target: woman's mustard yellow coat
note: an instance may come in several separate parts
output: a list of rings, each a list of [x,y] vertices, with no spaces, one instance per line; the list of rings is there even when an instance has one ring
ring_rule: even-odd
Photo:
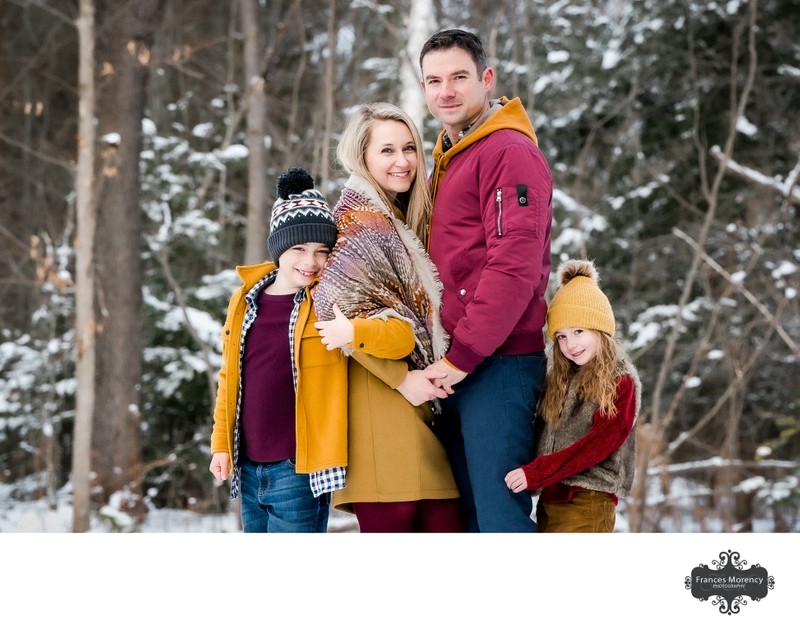
[[[346,488],[333,494],[333,507],[352,513],[351,502],[389,502],[455,498],[459,495],[445,450],[429,426],[433,414],[428,404],[414,407],[395,389],[402,381],[409,368],[404,358],[414,346],[413,332],[407,322],[392,317],[385,319],[354,319],[354,350],[348,362],[348,460]]]
[[[340,350],[327,351],[314,324],[317,320],[309,295],[309,287],[305,301],[301,304],[295,329],[294,361],[297,369],[296,406],[296,472],[307,473],[347,465],[347,360]],[[243,283],[231,296],[223,332],[223,347],[222,366],[220,370],[211,441],[211,453],[227,451],[233,465],[233,447],[237,400],[239,393],[239,361],[242,324],[246,309],[245,295],[259,280],[276,268],[272,262],[235,268]]]

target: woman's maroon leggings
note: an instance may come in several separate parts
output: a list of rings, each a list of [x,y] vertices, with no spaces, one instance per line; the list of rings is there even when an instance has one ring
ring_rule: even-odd
[[[428,500],[393,502],[361,502],[352,504],[359,525],[360,533],[396,533],[417,532],[434,533],[463,532],[463,524],[458,499],[444,499],[440,500]]]

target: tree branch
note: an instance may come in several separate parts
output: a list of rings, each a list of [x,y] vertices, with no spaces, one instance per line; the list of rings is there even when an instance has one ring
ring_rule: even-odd
[[[0,139],[9,145],[16,147],[42,161],[62,167],[69,173],[71,177],[75,177],[75,166],[68,161],[61,160],[45,153],[39,151],[11,138],[0,132]]]
[[[792,352],[796,356],[800,359],[800,348],[797,344],[789,335],[771,311],[753,294],[740,283],[733,279],[730,273],[719,265],[702,249],[698,243],[678,228],[673,228],[672,233],[683,240],[692,247],[703,262],[724,278],[742,294],[750,303],[754,305],[776,331]]]
[[[747,181],[773,190],[793,203],[800,203],[800,187],[794,186],[794,183],[797,178],[798,167],[800,163],[795,167],[790,175],[793,175],[785,182],[780,182],[773,178],[769,177],[754,169],[741,165],[729,156],[725,154],[717,147],[713,147],[710,151],[711,155],[717,159],[723,167]]]

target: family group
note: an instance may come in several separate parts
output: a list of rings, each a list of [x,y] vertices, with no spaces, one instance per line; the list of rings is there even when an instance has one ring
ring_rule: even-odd
[[[613,532],[618,499],[630,491],[634,475],[635,425],[641,398],[640,379],[617,334],[614,313],[591,260],[571,258],[556,268],[558,285],[552,298],[546,297],[551,270],[552,175],[520,98],[491,97],[495,76],[479,37],[467,31],[449,28],[431,35],[420,51],[421,87],[430,112],[441,124],[429,174],[420,132],[404,110],[385,102],[365,103],[353,109],[338,142],[336,155],[348,178],[333,209],[305,169],[294,167],[279,176],[268,236],[269,262],[236,267],[242,283],[231,297],[223,330],[223,352],[211,440],[211,473],[219,480],[230,480],[231,498],[240,498],[244,532],[327,532],[330,507],[354,514],[361,532]]]

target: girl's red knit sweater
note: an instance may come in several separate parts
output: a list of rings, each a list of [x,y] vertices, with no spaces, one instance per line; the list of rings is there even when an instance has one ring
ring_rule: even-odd
[[[625,375],[618,380],[616,402],[617,412],[612,417],[597,411],[594,416],[591,429],[586,435],[563,450],[547,455],[537,457],[530,463],[521,467],[525,473],[528,490],[542,489],[540,500],[549,503],[563,503],[569,501],[576,491],[584,490],[580,487],[565,485],[560,481],[585,470],[601,462],[617,450],[625,441],[632,430],[636,415],[636,398],[633,380],[629,375]],[[616,505],[617,496],[609,494]]]

